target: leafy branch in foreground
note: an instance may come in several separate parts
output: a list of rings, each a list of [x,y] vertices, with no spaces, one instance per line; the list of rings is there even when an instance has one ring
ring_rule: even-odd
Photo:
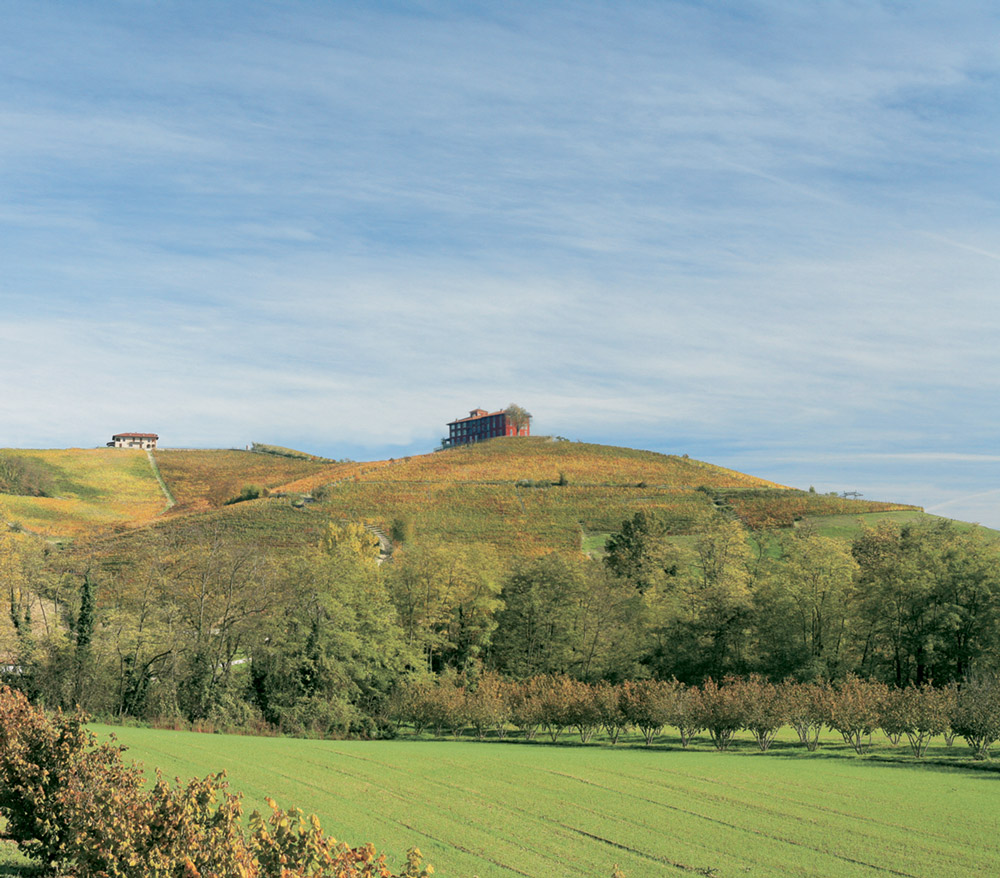
[[[95,735],[84,727],[84,714],[47,716],[20,693],[5,687],[0,690],[0,816],[6,819],[8,836],[51,874],[73,873],[81,878],[347,878],[426,878],[433,870],[422,865],[420,852],[412,848],[401,871],[394,874],[371,844],[353,848],[324,834],[315,815],[307,820],[299,810],[281,811],[270,798],[271,815],[266,819],[254,811],[248,833],[240,822],[242,811],[240,796],[229,792],[223,773],[172,785],[160,777],[151,790],[144,786],[141,770],[123,761],[124,748],[112,743],[97,744]]]

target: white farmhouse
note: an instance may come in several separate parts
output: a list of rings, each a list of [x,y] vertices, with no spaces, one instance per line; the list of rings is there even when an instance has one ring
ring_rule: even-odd
[[[155,449],[157,445],[158,435],[150,433],[122,433],[113,435],[111,442],[107,443],[108,447],[126,448]]]

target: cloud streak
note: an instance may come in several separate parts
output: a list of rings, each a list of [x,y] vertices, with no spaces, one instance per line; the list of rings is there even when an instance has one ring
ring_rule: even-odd
[[[433,446],[448,420],[476,405],[525,404],[542,432],[671,450],[748,467],[784,483],[841,485],[926,503],[993,502],[973,481],[995,479],[1000,311],[995,301],[997,244],[994,88],[1000,68],[991,6],[927,4],[915,11],[853,4],[539,4],[299,5],[290,10],[253,2],[236,11],[190,3],[124,6],[100,2],[81,7],[22,6],[0,38],[0,72],[11,86],[0,99],[0,389],[1,445],[89,445],[120,429],[153,429],[177,445],[300,444],[339,456],[413,452]]]

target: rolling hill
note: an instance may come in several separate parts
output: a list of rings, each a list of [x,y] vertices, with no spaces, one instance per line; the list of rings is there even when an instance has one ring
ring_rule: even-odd
[[[686,457],[617,447],[531,437],[505,438],[414,457],[361,463],[328,461],[237,450],[158,450],[153,458],[175,505],[169,505],[146,452],[119,449],[0,452],[0,456],[23,456],[45,469],[49,496],[18,496],[0,493],[0,515],[29,531],[81,543],[127,540],[151,529],[168,535],[193,525],[279,549],[313,541],[329,520],[358,520],[417,540],[490,543],[505,556],[601,549],[606,536],[639,510],[655,511],[669,521],[670,531],[679,537],[695,533],[713,509],[737,517],[752,528],[789,526],[814,517],[833,533],[849,536],[861,515],[920,515],[917,507],[806,492]],[[262,498],[233,504],[245,486],[259,486]]]

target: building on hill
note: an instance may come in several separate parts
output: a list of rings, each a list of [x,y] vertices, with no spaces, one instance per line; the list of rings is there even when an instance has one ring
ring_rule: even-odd
[[[501,436],[530,436],[530,415],[520,424],[515,424],[507,410],[491,412],[478,408],[471,411],[468,417],[458,419],[448,424],[449,435],[442,440],[442,446],[446,448],[464,444],[469,444]]]
[[[107,447],[126,448],[157,449],[158,434],[146,433],[122,433],[113,435],[112,441],[107,443]]]

